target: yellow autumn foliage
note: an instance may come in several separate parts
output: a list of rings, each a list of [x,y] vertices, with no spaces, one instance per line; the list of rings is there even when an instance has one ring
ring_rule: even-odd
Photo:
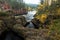
[[[44,23],[47,18],[48,15],[46,14],[42,14],[37,16],[34,18],[40,19],[38,20],[42,23]]]

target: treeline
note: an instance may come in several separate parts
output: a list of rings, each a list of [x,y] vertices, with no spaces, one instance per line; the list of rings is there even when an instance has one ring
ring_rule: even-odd
[[[25,7],[25,3],[20,1],[20,0],[19,1],[21,2],[17,2],[17,0],[0,0],[2,2],[7,2],[12,8],[13,9],[20,9]]]

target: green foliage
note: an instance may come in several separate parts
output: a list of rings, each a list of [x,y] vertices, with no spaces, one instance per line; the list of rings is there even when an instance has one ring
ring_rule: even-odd
[[[0,12],[0,16],[7,16],[9,15],[5,12]]]
[[[26,7],[24,6],[26,5],[22,2],[20,2],[20,3],[15,0],[10,0],[12,1],[8,1],[8,2],[11,6],[13,9],[18,9]]]
[[[25,7],[25,3],[21,2],[17,2],[17,0],[0,0],[0,1],[4,3],[6,1],[13,9],[17,9],[24,8]],[[20,1],[21,0],[19,0],[19,1]]]

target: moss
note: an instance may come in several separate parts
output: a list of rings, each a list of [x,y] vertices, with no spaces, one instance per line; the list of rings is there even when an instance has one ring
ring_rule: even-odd
[[[8,16],[8,13],[6,12],[0,12],[0,16]]]

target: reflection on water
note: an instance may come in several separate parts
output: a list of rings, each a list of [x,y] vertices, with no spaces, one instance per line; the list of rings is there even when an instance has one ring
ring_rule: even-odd
[[[32,22],[31,21],[29,25],[26,26],[29,28],[34,28],[34,26]]]

